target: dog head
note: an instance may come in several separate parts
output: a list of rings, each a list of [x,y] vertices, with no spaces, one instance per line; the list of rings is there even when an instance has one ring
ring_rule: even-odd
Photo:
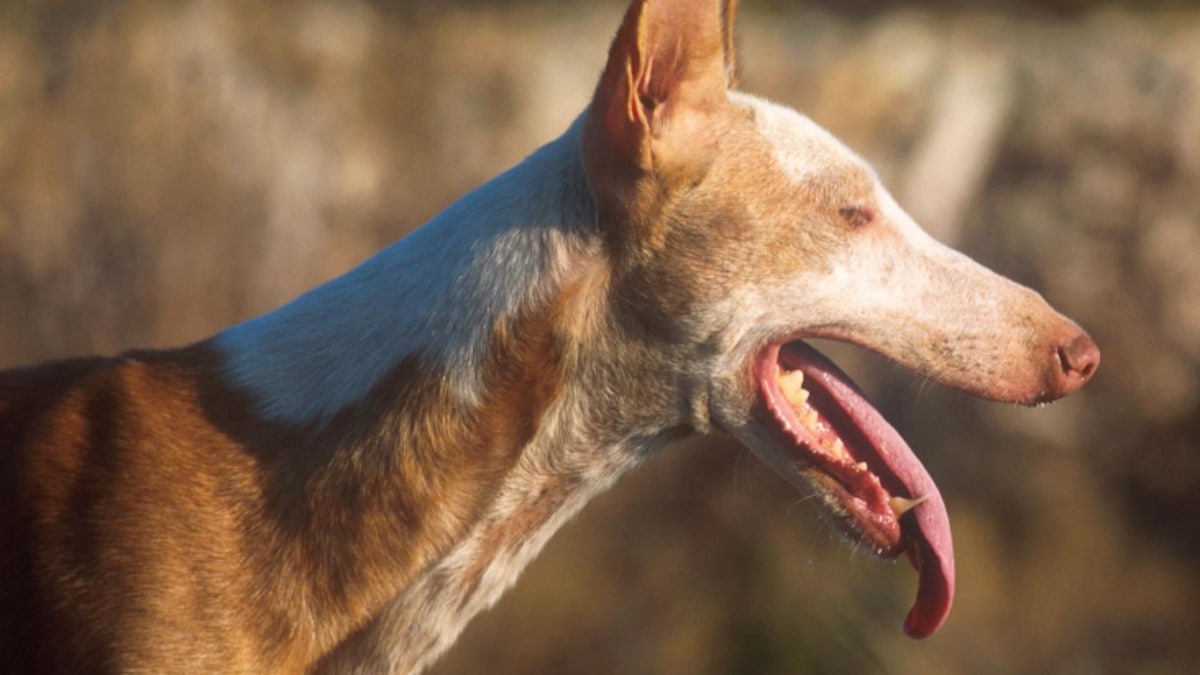
[[[905,628],[914,636],[931,635],[949,612],[954,586],[953,554],[945,506],[932,480],[903,440],[837,368],[803,341],[811,336],[846,341],[874,350],[921,376],[985,398],[1028,404],[1046,402],[1075,391],[1095,373],[1100,353],[1087,335],[1033,292],[999,276],[933,240],[897,204],[867,164],[819,126],[797,112],[730,89],[735,66],[731,35],[734,6],[713,0],[634,0],[614,41],[582,133],[585,164],[598,207],[601,232],[610,263],[613,310],[640,345],[639,353],[660,363],[646,372],[670,370],[694,428],[714,426],[729,432],[787,478],[818,492],[846,534],[886,556],[906,551],[920,571],[921,585]]]

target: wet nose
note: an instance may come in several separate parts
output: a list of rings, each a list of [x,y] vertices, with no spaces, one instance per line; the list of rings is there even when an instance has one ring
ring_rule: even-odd
[[[1100,350],[1088,335],[1081,332],[1057,348],[1058,368],[1056,372],[1055,390],[1053,393],[1056,397],[1065,396],[1078,390],[1093,376],[1100,362]]]

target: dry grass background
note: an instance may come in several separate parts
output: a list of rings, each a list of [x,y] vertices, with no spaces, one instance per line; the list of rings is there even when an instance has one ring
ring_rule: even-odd
[[[903,203],[938,236],[1042,293],[1090,330],[1104,351],[1104,367],[1084,393],[1044,410],[1027,410],[979,402],[932,387],[869,356],[838,349],[839,356],[922,455],[947,497],[957,543],[960,593],[948,626],[928,642],[909,642],[899,630],[916,582],[911,570],[849,550],[813,519],[813,510],[745,452],[717,441],[672,448],[591,506],[559,535],[498,607],[475,621],[436,673],[1200,673],[1200,86],[1200,12],[1176,7],[1092,8],[1083,1],[995,12],[982,3],[856,3],[852,13],[747,1],[740,30],[745,87],[808,112],[874,161]],[[618,1],[526,4],[191,0],[4,0],[0,5],[0,366],[86,353],[187,343],[275,305],[348,268],[562,130],[587,102],[621,9]]]

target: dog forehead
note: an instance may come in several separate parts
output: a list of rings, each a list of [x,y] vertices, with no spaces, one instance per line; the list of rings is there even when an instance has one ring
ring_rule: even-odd
[[[817,178],[829,178],[843,176],[861,178],[869,172],[861,159],[828,131],[794,109],[740,92],[731,92],[731,101],[749,108],[753,111],[756,131],[770,147],[772,158],[787,177],[795,183],[805,183]]]

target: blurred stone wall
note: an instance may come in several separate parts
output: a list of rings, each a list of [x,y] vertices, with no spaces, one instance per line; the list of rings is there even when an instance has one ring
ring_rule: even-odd
[[[478,619],[435,672],[688,673],[1200,673],[1200,517],[1200,105],[1200,13],[1170,3],[1107,9],[1063,1],[1046,13],[1026,2],[1005,13],[979,3],[857,4],[843,12],[747,0],[739,33],[745,88],[803,109],[873,161],[903,204],[936,235],[1040,292],[1091,331],[1105,353],[1100,373],[1083,393],[1046,409],[1028,410],[979,402],[939,389],[860,352],[831,348],[921,454],[947,497],[957,545],[960,595],[944,632],[920,644],[898,630],[916,583],[910,569],[849,550],[813,518],[815,510],[743,451],[718,440],[674,448],[628,478],[564,530],[499,607]],[[0,366],[93,352],[187,343],[274,306],[355,264],[563,130],[586,103],[622,9],[618,3],[238,2],[213,0],[69,2],[11,0],[0,6]]]

